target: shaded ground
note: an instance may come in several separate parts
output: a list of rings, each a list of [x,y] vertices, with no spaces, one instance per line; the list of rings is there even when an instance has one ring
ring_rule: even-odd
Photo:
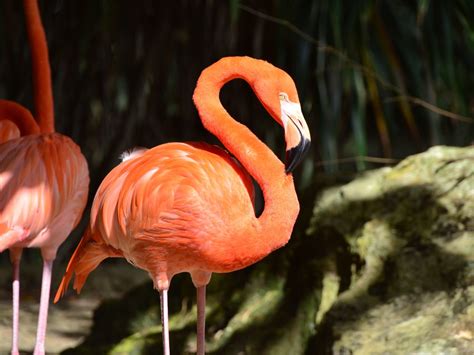
[[[48,354],[57,354],[68,348],[76,346],[82,341],[89,332],[92,324],[94,310],[103,300],[120,297],[125,292],[143,282],[148,278],[146,273],[132,267],[122,260],[112,260],[105,263],[92,274],[81,295],[77,296],[71,290],[65,299],[54,305],[50,306],[47,335],[46,348]],[[23,279],[20,309],[20,349],[23,354],[30,354],[34,348],[39,304],[39,281],[34,281],[32,286],[28,288],[28,282],[34,278],[40,278],[41,271],[38,261],[34,259],[24,262],[22,273]],[[8,268],[6,264],[2,266],[2,290],[0,294],[0,354],[9,354],[11,343],[11,293],[9,283]],[[56,290],[60,275],[64,267],[58,267],[53,284],[52,295]]]
[[[99,299],[94,299],[87,297],[72,300],[60,306],[52,306],[48,321],[47,347],[48,353],[56,354],[65,349],[77,345],[89,331],[92,322],[93,310],[99,303]],[[20,313],[21,324],[20,327],[20,350],[25,354],[30,353],[34,346],[35,342],[36,326],[39,304],[33,299],[22,301]],[[3,340],[0,344],[0,354],[8,354],[11,345],[10,341],[11,337],[11,302],[3,299],[0,303],[0,313],[1,317],[0,330]]]

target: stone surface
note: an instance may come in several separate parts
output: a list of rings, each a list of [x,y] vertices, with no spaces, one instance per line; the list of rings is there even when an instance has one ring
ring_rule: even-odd
[[[373,171],[344,186],[329,189],[318,199],[308,233],[315,238],[329,234],[344,241],[353,259],[350,265],[350,281],[348,287],[336,298],[318,327],[321,334],[318,338],[325,346],[322,352],[361,354],[405,354],[409,353],[448,354],[469,354],[474,352],[474,148],[435,147],[422,154],[408,158],[395,167]]]

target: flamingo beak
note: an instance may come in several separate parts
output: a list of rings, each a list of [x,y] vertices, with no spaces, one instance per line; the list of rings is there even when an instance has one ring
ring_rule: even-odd
[[[280,98],[282,116],[281,117],[285,132],[286,148],[286,158],[285,169],[287,174],[292,173],[293,171],[303,159],[309,150],[311,142],[311,138],[308,126],[303,116],[300,104],[299,103],[291,102],[285,95]]]

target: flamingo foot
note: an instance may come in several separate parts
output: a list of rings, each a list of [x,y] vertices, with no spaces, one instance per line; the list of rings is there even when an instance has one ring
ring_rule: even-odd
[[[39,312],[37,333],[35,349],[34,350],[34,355],[45,355],[45,341],[47,322],[48,310],[50,294],[50,287],[51,281],[53,260],[44,260],[43,265],[43,271],[41,293],[40,308]]]
[[[169,335],[168,316],[168,289],[162,289],[164,290],[160,290],[161,312],[162,331],[163,337],[163,354],[166,355],[170,355]]]

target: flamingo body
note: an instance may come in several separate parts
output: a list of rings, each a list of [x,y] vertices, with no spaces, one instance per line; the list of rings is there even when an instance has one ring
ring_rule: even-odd
[[[54,259],[58,247],[66,238],[79,221],[86,203],[89,181],[87,164],[79,148],[69,137],[56,133],[49,133],[24,136],[19,138],[10,140],[0,145],[0,188],[2,192],[0,198],[0,252],[10,248],[18,248],[33,247],[40,248],[45,259],[50,260]]]
[[[244,169],[223,149],[203,143],[169,143],[135,154],[113,169],[104,180],[98,190],[92,207],[89,236],[81,255],[72,260],[68,270],[80,270],[75,288],[80,290],[93,264],[87,265],[87,253],[92,253],[96,257],[122,256],[138,267],[150,272],[157,288],[160,275],[165,274],[168,281],[177,273],[198,271],[217,272],[228,272],[243,268],[264,256],[259,253],[250,257],[242,242],[246,237],[247,225],[257,223],[253,206],[253,189],[252,180]]]
[[[253,264],[288,242],[299,211],[299,205],[291,173],[309,147],[310,134],[302,113],[294,83],[288,74],[267,62],[247,57],[228,57],[220,60],[203,71],[198,81],[193,98],[205,128],[218,137],[228,151],[232,153],[235,159],[224,150],[204,143],[169,143],[147,150],[133,152],[104,179],[94,199],[89,228],[72,256],[56,296],[55,302],[63,295],[71,278],[75,274],[74,288],[79,292],[88,275],[104,259],[110,257],[125,257],[133,264],[148,271],[161,297],[164,354],[169,355],[167,294],[171,279],[176,273],[189,272],[197,289],[198,319],[197,354],[204,354],[205,289],[213,272],[230,272]],[[284,128],[288,162],[286,167],[268,147],[245,126],[235,121],[222,106],[219,99],[219,92],[224,83],[240,77],[248,82],[267,111]],[[265,207],[261,215],[256,218],[253,202],[254,192],[251,175],[262,189]]]
[[[34,355],[44,355],[52,269],[58,247],[66,238],[79,221],[86,204],[89,181],[87,164],[78,147],[71,139],[54,132],[54,106],[47,44],[39,10],[37,0],[23,0],[26,28],[32,57],[33,91],[35,111],[34,117],[28,109],[12,101],[0,99],[0,252],[9,249],[13,267],[12,298],[13,304],[12,355],[19,354],[20,263],[23,247],[40,247],[43,259],[43,270],[40,306]]]

